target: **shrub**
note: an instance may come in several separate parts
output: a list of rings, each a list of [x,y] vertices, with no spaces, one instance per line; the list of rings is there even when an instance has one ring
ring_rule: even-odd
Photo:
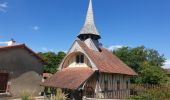
[[[67,99],[67,95],[63,93],[61,89],[57,89],[56,91],[56,95],[55,95],[53,100],[66,100]]]
[[[23,91],[19,94],[21,95],[21,100],[37,100],[33,97],[32,92],[28,91],[27,91]]]
[[[136,95],[131,97],[131,100],[169,100],[170,96],[170,89],[169,85],[161,85],[163,86],[158,86],[154,88],[147,88],[143,87],[142,91],[138,92],[138,90]]]

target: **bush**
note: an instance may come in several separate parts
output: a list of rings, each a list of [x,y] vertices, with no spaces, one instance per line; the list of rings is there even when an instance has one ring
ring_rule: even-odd
[[[170,86],[168,85],[164,85],[160,86],[153,88],[147,88],[147,90],[144,86],[141,93],[141,91],[136,93],[138,94],[136,95],[131,97],[131,100],[169,100],[170,96]]]
[[[67,95],[63,93],[61,89],[57,89],[56,91],[56,95],[55,95],[53,100],[66,100],[67,99]]]
[[[21,95],[21,100],[36,100],[33,96],[31,92],[29,91],[23,91],[19,94]]]

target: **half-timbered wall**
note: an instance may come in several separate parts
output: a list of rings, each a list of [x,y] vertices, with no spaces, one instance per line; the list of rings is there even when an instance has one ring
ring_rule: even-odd
[[[100,86],[96,86],[99,88],[97,92],[96,96],[100,98],[112,98],[119,99],[128,97],[130,93],[129,87],[130,81],[128,76],[116,74],[100,74],[99,80],[99,84],[98,85]]]
[[[129,77],[125,75],[113,74],[108,74],[100,73],[102,74],[98,75],[98,78],[95,76],[89,80],[86,84],[85,89],[86,94],[84,94],[88,97],[102,98],[107,99],[117,99],[128,98],[130,95],[130,88],[129,90],[130,81]],[[90,94],[92,95],[87,94],[87,91],[93,91],[95,92]]]
[[[96,86],[97,82],[97,74],[94,74],[86,83],[85,81],[85,86],[83,87],[84,89],[84,94],[85,96],[90,98],[94,98],[96,94],[96,92],[95,94],[96,88],[97,84]]]

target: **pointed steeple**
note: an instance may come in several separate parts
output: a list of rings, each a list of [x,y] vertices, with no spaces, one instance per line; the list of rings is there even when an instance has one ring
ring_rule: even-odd
[[[85,25],[90,24],[94,24],[94,18],[92,4],[92,0],[90,0],[88,9],[85,22]]]
[[[90,0],[89,3],[89,5],[86,17],[85,23],[78,36],[80,39],[89,37],[89,36],[96,39],[100,39],[100,37],[99,33],[96,28],[94,21],[93,9],[92,4],[92,0]]]

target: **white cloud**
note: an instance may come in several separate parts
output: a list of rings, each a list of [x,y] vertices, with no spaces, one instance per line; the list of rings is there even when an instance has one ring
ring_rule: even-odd
[[[49,49],[45,47],[44,47],[40,49],[44,52],[50,52],[48,51],[52,52],[55,51],[53,49]]]
[[[170,60],[166,60],[165,64],[164,62],[165,66],[164,64],[163,68],[170,68]]]
[[[41,49],[41,50],[46,52],[47,50],[48,52],[48,49],[44,47],[42,48]]]
[[[37,31],[41,28],[40,27],[36,25],[36,26],[33,27],[33,30]]]
[[[109,46],[107,49],[110,51],[116,50],[125,46],[121,45],[111,45],[113,46]]]
[[[2,2],[4,3],[0,3],[0,12],[7,12],[7,10],[6,10],[8,7],[8,3],[6,2]]]
[[[66,53],[69,51],[65,50],[62,52]]]

